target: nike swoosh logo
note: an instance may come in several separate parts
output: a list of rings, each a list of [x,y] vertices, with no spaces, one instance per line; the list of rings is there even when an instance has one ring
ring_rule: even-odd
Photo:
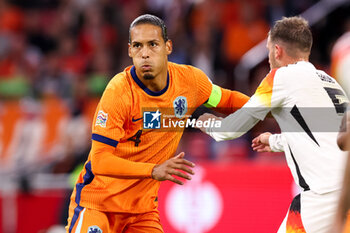
[[[132,121],[132,122],[136,122],[143,119],[143,117],[135,119],[134,118],[133,116]]]

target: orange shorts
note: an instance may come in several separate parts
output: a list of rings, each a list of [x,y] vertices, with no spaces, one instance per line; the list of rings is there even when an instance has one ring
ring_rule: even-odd
[[[66,232],[69,233],[164,233],[161,225],[158,211],[154,211],[140,214],[120,213],[107,212],[103,212],[78,206],[74,203],[71,202],[69,209],[69,214],[68,223],[66,227]]]

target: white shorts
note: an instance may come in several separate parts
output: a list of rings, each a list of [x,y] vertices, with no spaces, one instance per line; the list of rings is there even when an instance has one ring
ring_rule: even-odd
[[[336,191],[323,194],[317,194],[311,191],[304,191],[295,197],[292,202],[290,206],[289,210],[280,227],[277,233],[287,233],[296,232],[300,233],[304,232],[309,233],[329,233],[331,228],[334,223],[340,194],[340,191]]]

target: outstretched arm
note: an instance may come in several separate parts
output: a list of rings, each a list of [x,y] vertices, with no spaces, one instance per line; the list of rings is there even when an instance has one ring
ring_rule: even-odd
[[[256,118],[246,112],[244,108],[243,108],[223,119],[216,116],[212,114],[207,113],[202,115],[198,118],[198,121],[206,122],[210,119],[215,119],[221,122],[221,126],[216,128],[216,124],[215,126],[206,128],[201,126],[200,130],[209,135],[217,141],[221,141],[233,139],[237,138],[241,136],[250,130],[254,125],[258,123],[259,119]]]
[[[113,152],[115,148],[100,142],[92,140],[91,158],[92,168],[95,174],[117,178],[130,179],[152,178],[159,181],[169,180],[175,183],[182,185],[184,183],[172,176],[174,175],[189,180],[194,173],[192,169],[195,165],[193,163],[184,159],[184,154],[183,152],[161,164],[157,164],[138,162],[127,160],[116,156]]]
[[[217,141],[228,140],[240,137],[242,135],[252,128],[259,120],[263,120],[270,111],[272,107],[277,106],[281,104],[285,97],[284,86],[282,81],[278,82],[275,82],[274,78],[277,70],[271,70],[270,72],[263,80],[260,84],[255,93],[249,100],[248,102],[244,104],[242,102],[242,108],[232,114],[221,120],[221,127],[213,128],[215,127],[209,127],[201,130],[208,134],[212,137]],[[206,120],[216,116],[205,114],[200,117],[199,120]],[[276,97],[272,103],[272,90],[276,93]],[[208,102],[210,103],[210,97]]]

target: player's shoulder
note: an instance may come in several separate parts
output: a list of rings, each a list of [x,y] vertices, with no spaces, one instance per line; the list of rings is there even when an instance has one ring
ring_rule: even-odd
[[[183,64],[179,64],[172,62],[168,62],[168,67],[170,71],[178,73],[190,73],[194,74],[198,72],[203,72],[198,68],[191,65]]]
[[[275,82],[279,82],[288,83],[288,85],[297,83],[305,81],[309,76],[313,76],[313,75],[316,71],[316,69],[312,63],[304,61],[301,61],[293,64],[289,64],[276,69],[274,76]]]
[[[265,77],[262,82],[268,83],[272,85],[274,81],[276,73],[279,69],[280,68],[273,68],[275,69],[271,69],[270,71]]]
[[[317,69],[316,72],[316,73],[321,80],[325,82],[332,83],[337,83],[337,81],[332,77],[324,71],[322,70]]]
[[[127,67],[125,70],[117,74],[111,79],[107,85],[103,94],[103,97],[104,101],[120,102],[120,101],[124,103],[124,104],[129,103],[132,97],[130,79],[130,68],[132,67]]]
[[[128,91],[130,88],[130,79],[129,81],[130,71],[131,67],[127,67],[125,70],[117,74],[111,79],[106,88],[107,89],[105,90],[110,89],[114,91]]]
[[[278,75],[294,75],[294,73],[307,72],[315,72],[316,70],[315,66],[311,63],[306,61],[299,61],[299,62],[291,64],[278,68]]]
[[[287,71],[291,68],[287,66],[283,66],[285,67],[274,68],[270,70],[270,71],[265,77],[262,81],[260,85],[262,87],[267,87],[272,88],[277,86],[281,87],[287,85],[285,84],[290,82],[290,78],[289,77],[291,73],[291,72]]]
[[[323,86],[331,88],[335,88],[341,90],[345,93],[344,89],[343,88],[338,82],[335,78],[332,77],[324,71],[322,70],[318,70],[317,68],[316,72],[317,76],[319,79],[323,84]]]
[[[190,86],[199,84],[196,82],[203,82],[203,80],[209,80],[210,84],[211,82],[209,78],[203,71],[198,68],[191,65],[179,64],[169,62],[168,67],[170,73],[174,78],[175,76],[175,80],[173,79],[176,82],[181,82],[185,84]]]

